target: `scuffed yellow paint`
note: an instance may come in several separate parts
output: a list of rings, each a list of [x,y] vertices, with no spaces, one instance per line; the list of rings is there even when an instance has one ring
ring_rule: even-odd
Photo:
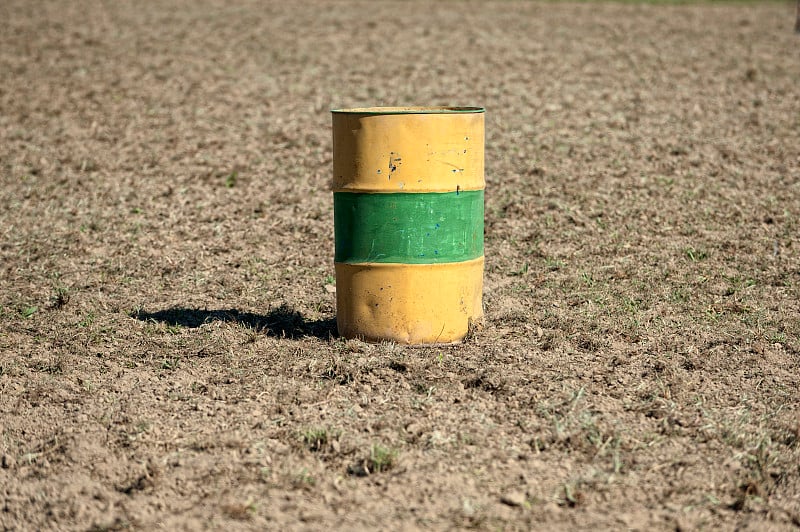
[[[354,264],[336,263],[337,315],[339,334],[347,338],[358,338],[368,341],[393,341],[403,344],[443,344],[461,341],[469,331],[470,323],[483,318],[482,294],[484,257],[468,261],[440,264],[390,264],[376,263]]]
[[[380,192],[450,192],[460,190],[479,190],[484,188],[484,112],[479,112],[413,112],[414,108],[393,108],[398,114],[377,114],[374,109],[366,108],[333,112],[333,191]]]

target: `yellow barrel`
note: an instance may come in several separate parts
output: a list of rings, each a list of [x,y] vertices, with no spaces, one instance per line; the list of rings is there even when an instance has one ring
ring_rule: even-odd
[[[338,332],[341,336],[374,342],[391,341],[407,344],[456,343],[464,338],[472,323],[482,318],[484,185],[484,108],[473,107],[380,107],[333,110],[333,183],[335,230],[335,258]]]

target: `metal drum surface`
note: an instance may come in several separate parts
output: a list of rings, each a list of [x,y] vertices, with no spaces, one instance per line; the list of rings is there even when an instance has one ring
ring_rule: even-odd
[[[476,107],[378,107],[333,110],[333,182],[335,233],[335,257],[338,330],[341,336],[375,342],[390,341],[406,344],[435,344],[461,342],[473,323],[482,318],[484,191],[484,109]]]

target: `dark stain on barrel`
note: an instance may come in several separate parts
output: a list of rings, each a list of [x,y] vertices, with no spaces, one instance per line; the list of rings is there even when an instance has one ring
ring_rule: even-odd
[[[402,160],[400,156],[395,156],[395,152],[390,152],[388,168],[391,173],[395,172],[399,163],[400,165]]]

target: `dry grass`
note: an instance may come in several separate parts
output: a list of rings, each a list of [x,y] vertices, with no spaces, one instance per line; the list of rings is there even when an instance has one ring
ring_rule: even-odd
[[[0,348],[0,529],[381,528],[776,528],[800,527],[800,225],[800,99],[792,5],[784,3],[673,6],[519,2],[352,2],[320,3],[190,2],[110,4],[86,0],[70,3],[13,1],[0,4]],[[413,349],[337,339],[334,328],[332,199],[328,190],[331,150],[329,108],[406,104],[483,105],[487,108],[486,321],[463,346]]]

